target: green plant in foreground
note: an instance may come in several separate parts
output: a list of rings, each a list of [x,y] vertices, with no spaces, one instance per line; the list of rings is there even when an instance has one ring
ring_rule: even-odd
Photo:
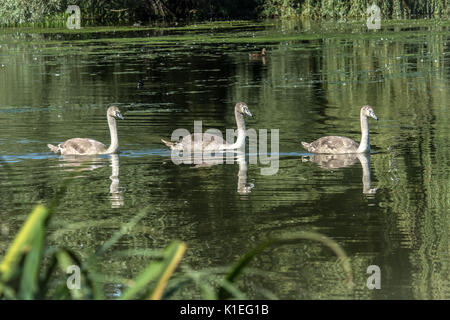
[[[52,210],[42,205],[37,205],[29,216],[13,241],[0,264],[0,297],[11,299],[61,299],[68,298],[77,299],[84,298],[103,299],[103,294],[99,287],[95,270],[95,260],[117,241],[127,228],[122,228],[122,230],[84,263],[80,261],[74,253],[66,249],[60,248],[51,248],[46,251],[44,247],[46,226]],[[122,298],[126,299],[141,298],[159,299],[167,282],[181,259],[186,249],[186,245],[179,241],[174,241],[164,250],[153,254],[158,260],[149,264],[124,293]],[[85,290],[69,290],[66,281],[53,290],[49,290],[50,279],[55,275],[58,267],[64,273],[70,265],[79,266],[85,282]],[[50,260],[45,271],[41,273],[44,255]],[[144,296],[141,289],[145,289]],[[139,219],[134,219],[133,224]]]
[[[94,254],[84,262],[80,261],[72,251],[62,248],[52,247],[45,249],[45,235],[48,222],[54,206],[46,207],[38,204],[31,213],[14,239],[0,264],[0,298],[11,299],[104,299],[103,292],[100,286],[100,278],[96,272],[96,261],[139,221],[148,212],[144,211],[136,216],[128,224],[124,226]],[[198,273],[189,271],[176,277],[170,290],[165,290],[186,250],[186,243],[179,241],[174,241],[163,250],[154,250],[150,252],[152,260],[134,280],[128,282],[128,287],[119,299],[155,299],[168,298],[176,291],[191,282],[196,283],[202,290],[204,298],[215,299],[244,298],[234,284],[237,278],[249,264],[253,258],[269,246],[282,244],[305,239],[319,241],[332,249],[339,258],[343,266],[348,284],[352,286],[352,272],[347,256],[340,246],[334,241],[322,235],[312,232],[300,232],[294,234],[273,238],[262,243],[242,257],[225,275],[223,279],[218,282],[218,288],[214,289],[198,280]],[[81,290],[70,290],[65,280],[54,288],[49,285],[59,270],[64,274],[67,268],[72,265],[79,266],[84,283]],[[204,272],[207,276],[211,276],[209,272]],[[130,253],[121,253],[127,255]]]

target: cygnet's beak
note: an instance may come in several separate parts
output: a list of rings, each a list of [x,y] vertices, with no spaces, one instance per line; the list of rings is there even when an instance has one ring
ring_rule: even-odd
[[[253,117],[253,116],[249,109],[247,108],[245,108],[244,111],[248,116]]]
[[[378,121],[379,119],[378,118],[373,111],[370,111],[369,115],[373,118]]]
[[[124,118],[120,112],[116,112],[116,117],[119,119],[124,120]]]

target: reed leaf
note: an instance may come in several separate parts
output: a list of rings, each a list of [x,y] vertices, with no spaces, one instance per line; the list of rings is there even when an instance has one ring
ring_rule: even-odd
[[[167,260],[168,264],[163,266],[162,273],[157,282],[154,289],[148,297],[148,299],[157,300],[161,299],[164,289],[166,286],[168,281],[179,264],[186,250],[186,243],[175,243],[173,249],[169,247],[166,249],[167,253]]]
[[[145,297],[149,299],[160,299],[167,283],[183,256],[186,250],[186,245],[184,242],[174,241],[164,251],[162,260],[156,261],[152,261],[138,276],[135,280],[133,285],[127,289],[121,298],[122,300],[129,299],[135,299],[141,291],[145,290]],[[150,285],[151,282],[155,282],[146,291],[145,288]]]
[[[33,238],[30,242],[30,251],[25,254],[23,268],[21,274],[20,285],[18,294],[20,299],[30,300],[35,298],[38,291],[39,279],[39,273],[41,265],[42,253],[44,248],[45,238],[45,228],[41,225],[36,228]]]
[[[0,264],[0,278],[3,283],[9,281],[23,254],[27,253],[31,249],[33,248],[33,241],[41,237],[36,238],[36,233],[43,232],[45,220],[49,214],[49,210],[43,205],[37,205],[29,216],[13,241]],[[0,295],[1,293],[1,286],[0,288]]]
[[[318,241],[330,248],[337,256],[342,264],[346,277],[346,282],[349,287],[353,287],[353,280],[351,266],[348,258],[345,252],[337,242],[319,233],[313,232],[305,232],[295,233],[278,237],[274,237],[262,242],[242,257],[230,270],[225,277],[226,284],[229,284],[235,282],[237,278],[250,263],[254,257],[262,253],[267,248],[274,245],[280,245],[290,243],[304,239]],[[218,294],[218,299],[224,300],[234,296],[234,292],[231,291],[229,285],[220,287]]]

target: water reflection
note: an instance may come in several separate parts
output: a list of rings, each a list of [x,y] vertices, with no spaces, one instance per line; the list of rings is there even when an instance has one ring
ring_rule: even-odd
[[[75,156],[63,156],[58,166],[64,168],[64,171],[71,172],[75,172],[74,178],[85,178],[85,175],[79,175],[75,173],[81,172],[92,171],[100,168],[105,167],[105,159],[97,156]],[[118,154],[110,154],[109,158],[111,169],[111,175],[109,178],[111,181],[109,192],[110,194],[109,198],[111,202],[111,208],[118,208],[124,206],[124,199],[121,189],[120,191],[119,169],[120,163]]]
[[[378,188],[371,188],[370,156],[370,154],[360,153],[362,154],[316,154],[302,157],[302,161],[306,162],[307,161],[315,162],[317,164],[322,168],[329,170],[339,169],[351,166],[358,162],[358,159],[361,164],[362,168],[362,172],[363,194],[368,195],[374,195]]]
[[[266,60],[267,52],[265,48],[264,47],[261,51],[261,53],[249,53],[249,60],[257,61],[261,61],[264,66],[266,64]]]
[[[244,153],[239,153],[236,155],[236,159],[239,167],[238,176],[237,192],[242,195],[246,195],[250,193],[251,193],[251,189],[254,187],[254,183],[248,184],[247,183],[247,179],[248,163]]]
[[[249,60],[252,61],[262,61],[260,62],[264,65],[266,65],[266,58],[265,56],[255,57],[251,57],[250,55]]]
[[[207,156],[201,153],[190,157],[184,157],[183,164],[195,164],[194,168],[206,168],[218,165],[234,165],[236,162],[238,165],[238,173],[237,192],[242,195],[247,195],[251,193],[251,190],[254,186],[254,184],[247,184],[247,179],[248,163],[245,152],[237,150],[233,152],[233,156],[229,153],[224,153],[220,152]]]
[[[92,171],[99,168],[104,167],[104,164],[102,159],[95,156],[82,156],[69,155],[61,157],[61,162],[57,166],[64,168],[64,171],[69,172],[77,172]],[[83,177],[83,175],[79,175],[74,178]]]
[[[110,177],[111,183],[110,187],[110,191],[111,207],[114,208],[118,208],[124,205],[124,199],[122,193],[119,188],[119,167],[120,165],[119,160],[119,156],[116,154],[112,154],[110,155],[110,159],[112,170],[112,172]]]

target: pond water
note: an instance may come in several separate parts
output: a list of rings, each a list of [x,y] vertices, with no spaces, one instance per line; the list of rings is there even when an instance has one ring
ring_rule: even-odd
[[[9,243],[35,204],[50,202],[67,179],[76,176],[61,199],[50,225],[49,242],[72,249],[84,259],[143,209],[147,215],[114,246],[116,250],[162,248],[175,239],[186,241],[188,249],[182,263],[195,270],[226,267],[267,238],[303,231],[315,231],[334,239],[350,257],[355,287],[346,287],[344,272],[332,250],[318,241],[300,240],[267,249],[256,258],[237,286],[249,298],[318,299],[448,299],[448,230],[450,171],[449,113],[450,49],[450,22],[416,21],[383,23],[381,31],[367,30],[364,23],[312,23],[267,21],[202,24],[179,28],[86,28],[79,31],[10,29],[0,31],[0,170],[0,255],[4,255]],[[273,129],[279,129],[279,153],[269,151],[269,156],[279,157],[278,170],[269,176],[261,173],[269,164],[249,162],[249,154],[232,163],[197,167],[188,164],[174,165],[170,152],[160,139],[169,140],[174,129],[185,128],[192,133],[195,120],[201,120],[204,128],[235,129],[234,106],[237,101],[245,101],[255,118],[245,117],[247,129],[267,129],[269,143]],[[369,120],[372,151],[368,157],[312,158],[301,145],[325,135],[340,135],[360,140],[359,109],[366,104],[371,105],[380,121]],[[117,123],[121,153],[88,158],[65,158],[51,153],[46,143],[56,144],[74,137],[88,137],[110,144],[105,112],[110,105],[117,105],[126,119]],[[115,278],[133,278],[150,260],[138,255],[125,259],[107,255],[101,262],[103,273]],[[381,272],[381,289],[367,289],[368,266],[378,265]],[[114,279],[105,283],[108,297],[120,295],[123,288]],[[200,298],[200,292],[192,288],[180,292],[174,298]],[[267,57],[248,58],[250,52],[257,52],[266,47]]]

